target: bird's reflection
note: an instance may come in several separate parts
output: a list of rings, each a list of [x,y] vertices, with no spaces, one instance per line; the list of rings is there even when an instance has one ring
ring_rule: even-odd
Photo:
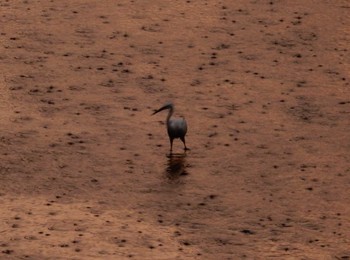
[[[170,153],[172,154],[167,155],[168,159],[168,161],[166,171],[166,177],[170,180],[176,180],[181,176],[188,175],[188,173],[186,170],[186,162],[185,157],[186,159],[186,153],[178,154]]]

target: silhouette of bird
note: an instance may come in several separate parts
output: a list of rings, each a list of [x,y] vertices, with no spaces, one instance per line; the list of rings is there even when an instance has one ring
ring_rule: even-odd
[[[170,142],[170,152],[172,152],[173,142],[174,139],[179,138],[183,142],[184,146],[184,150],[190,150],[186,146],[185,140],[185,136],[187,132],[187,124],[184,118],[170,118],[173,114],[174,110],[174,106],[172,103],[168,103],[163,106],[157,110],[156,109],[152,115],[153,115],[163,110],[169,109],[169,112],[166,119],[167,130]]]

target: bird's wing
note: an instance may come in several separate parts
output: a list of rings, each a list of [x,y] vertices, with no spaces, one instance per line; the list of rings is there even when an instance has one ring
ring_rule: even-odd
[[[185,135],[187,131],[187,124],[184,118],[175,118],[173,119],[169,120],[168,128],[168,132],[170,136],[175,137],[173,138],[181,137],[185,136]]]

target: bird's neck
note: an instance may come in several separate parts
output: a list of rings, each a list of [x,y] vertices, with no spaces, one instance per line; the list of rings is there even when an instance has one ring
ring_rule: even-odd
[[[172,106],[169,110],[169,112],[167,116],[166,122],[168,123],[173,113],[173,110]]]

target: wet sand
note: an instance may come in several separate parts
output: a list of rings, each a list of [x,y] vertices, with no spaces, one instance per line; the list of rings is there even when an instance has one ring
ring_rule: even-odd
[[[350,107],[349,75],[350,5],[346,0],[326,1],[211,1],[102,1],[83,0],[21,1],[0,1],[1,26],[0,79],[0,149],[0,201],[2,205],[0,229],[0,255],[2,259],[306,259],[350,259],[350,151],[349,119]],[[151,116],[152,112],[169,100],[176,104],[176,116],[185,116],[189,126],[186,143],[192,149],[184,154],[180,140],[174,141],[174,154],[169,156],[169,143],[164,123],[166,112]]]

